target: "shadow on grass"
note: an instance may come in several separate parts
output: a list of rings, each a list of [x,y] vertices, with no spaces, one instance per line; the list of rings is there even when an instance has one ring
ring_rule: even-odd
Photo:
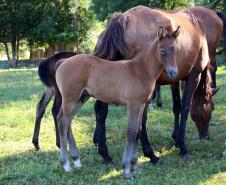
[[[93,144],[78,148],[79,149],[83,166],[80,170],[75,170],[71,173],[65,173],[59,161],[59,150],[49,151],[36,151],[32,149],[19,154],[2,157],[0,163],[0,184],[97,184],[127,184],[128,182],[123,177],[123,173],[121,165],[121,158],[123,153],[124,145],[120,145],[116,142],[109,144],[109,148],[115,161],[116,165],[107,165],[103,163],[101,158],[98,154]],[[226,162],[220,159],[211,160],[205,159],[195,156],[188,159],[183,159],[178,156],[178,150],[174,148],[166,148],[159,154],[162,160],[162,164],[154,165],[141,155],[139,158],[139,162],[141,170],[141,174],[137,175],[130,183],[135,184],[198,184],[201,182],[206,181],[216,175],[220,172],[226,170]]]

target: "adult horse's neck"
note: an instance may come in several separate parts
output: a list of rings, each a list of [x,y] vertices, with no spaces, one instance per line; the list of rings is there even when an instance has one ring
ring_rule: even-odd
[[[139,64],[141,71],[141,72],[146,74],[151,78],[157,80],[163,69],[163,66],[160,61],[159,56],[159,52],[158,39],[155,39],[151,44],[147,44],[142,51],[141,50],[133,60]]]

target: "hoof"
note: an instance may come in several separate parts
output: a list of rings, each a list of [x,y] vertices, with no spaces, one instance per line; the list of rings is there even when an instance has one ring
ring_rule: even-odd
[[[78,159],[74,161],[74,167],[77,168],[81,168],[82,166],[80,159]]]
[[[223,158],[226,159],[226,149],[223,153]]]
[[[63,167],[66,173],[67,172],[72,172],[72,169],[69,163],[68,162],[64,165],[63,166]]]
[[[60,150],[60,143],[56,143],[56,145]]]
[[[189,151],[183,151],[185,152],[180,152],[180,156],[185,159],[187,159],[191,157],[189,153],[187,152]]]
[[[32,142],[36,150],[39,150],[40,148],[38,141],[32,140]]]
[[[133,178],[131,174],[132,173],[126,174],[125,172],[124,178],[128,180],[132,180]]]
[[[154,164],[157,164],[161,161],[159,157],[155,156],[154,156],[150,158],[150,162]]]
[[[108,157],[104,157],[103,159],[103,163],[106,164],[111,164],[115,165],[115,163],[114,163],[112,158],[109,156]]]
[[[139,164],[135,164],[134,166],[133,164],[133,170],[135,175],[141,174],[141,171],[138,165]]]

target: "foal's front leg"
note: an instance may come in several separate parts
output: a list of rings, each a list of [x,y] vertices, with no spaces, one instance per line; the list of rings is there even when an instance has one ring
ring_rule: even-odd
[[[139,124],[141,123],[141,120],[143,112],[144,105],[142,105],[138,103],[130,103],[128,106],[128,121],[127,140],[126,145],[123,157],[122,166],[123,164],[125,178],[128,179],[132,178],[131,171],[131,162],[133,166],[134,167],[135,167],[138,172],[137,157],[137,146],[136,148],[137,137]]]

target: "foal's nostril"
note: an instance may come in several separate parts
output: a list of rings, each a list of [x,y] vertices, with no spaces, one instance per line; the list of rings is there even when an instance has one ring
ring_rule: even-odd
[[[178,73],[177,70],[174,70],[173,69],[169,70],[169,74],[168,72],[169,77],[173,79],[177,77]]]

